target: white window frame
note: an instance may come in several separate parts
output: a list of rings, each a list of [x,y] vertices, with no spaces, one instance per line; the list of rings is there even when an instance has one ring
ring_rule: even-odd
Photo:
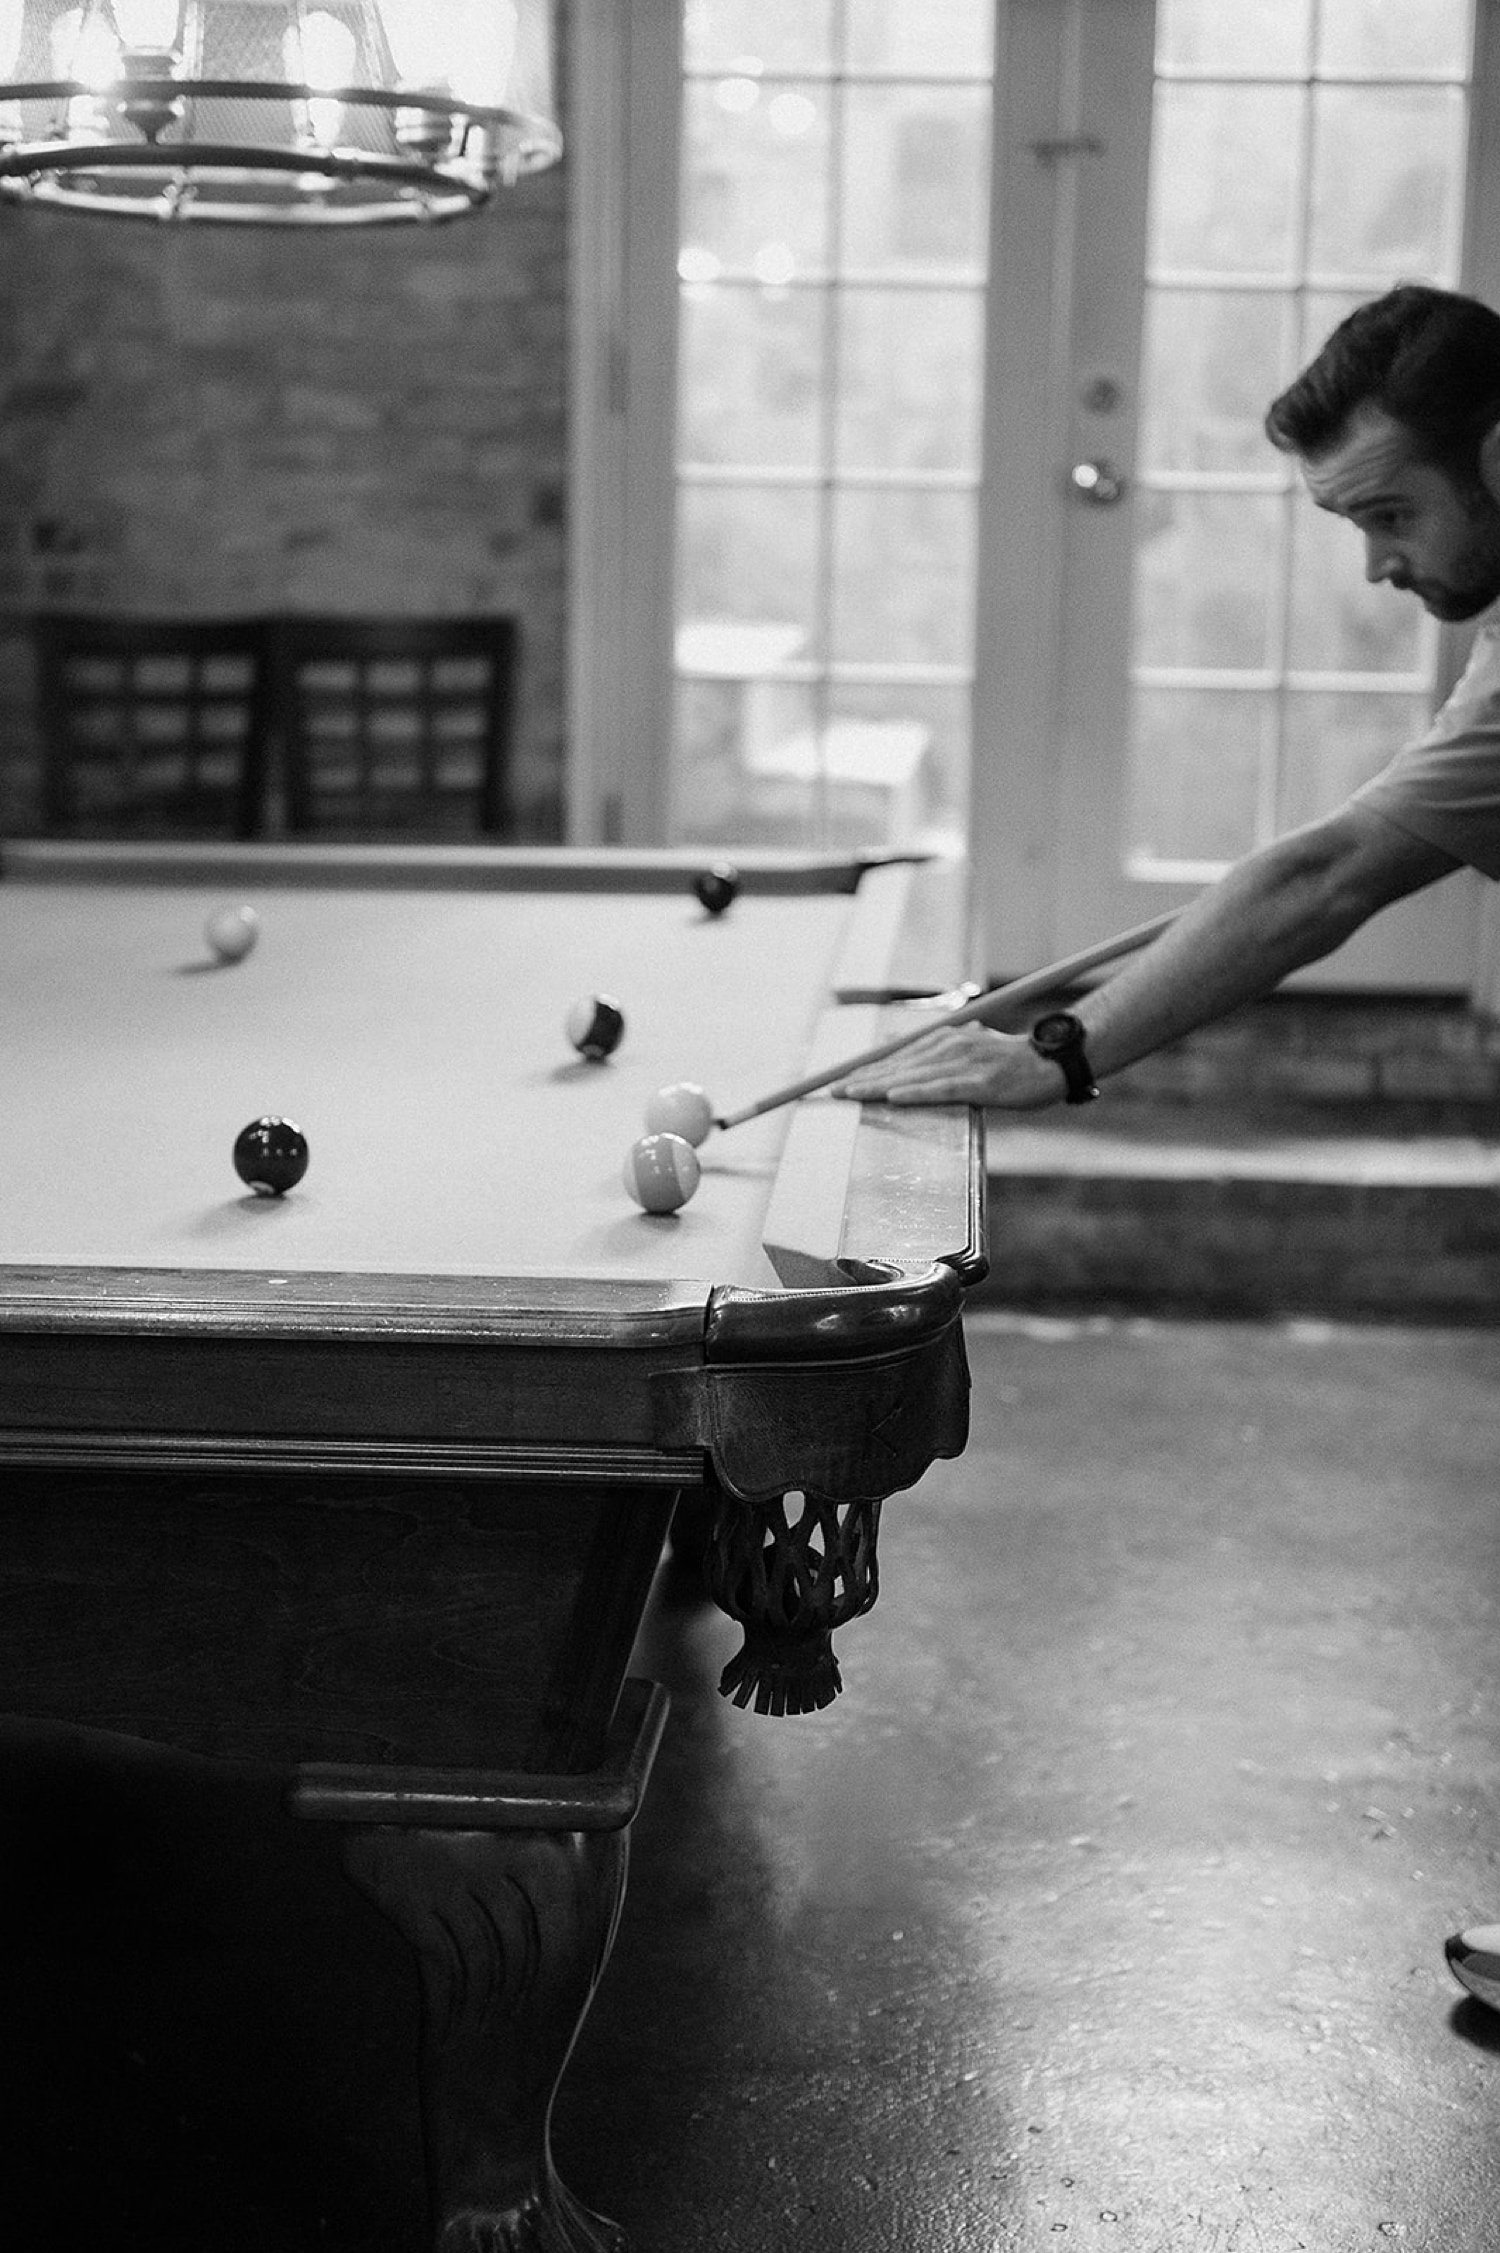
[[[568,133],[570,369],[569,652],[567,831],[572,842],[652,844],[665,837],[672,732],[678,201],[682,0],[571,0]]]
[[[570,410],[568,837],[577,842],[653,844],[667,835],[672,745],[678,200],[682,0],[570,0],[568,144],[571,353]],[[1059,357],[1066,349],[1076,164],[1088,160],[1088,121],[1080,114],[1076,59],[1084,11],[1102,0],[995,0],[995,69],[984,439],[979,507],[971,794],[971,961],[987,970],[1041,961],[1048,945],[1047,870],[1056,850],[1055,759],[1036,752],[1058,742],[1062,610],[1060,468],[1067,465],[1070,405]],[[1500,308],[1500,0],[1478,0],[1463,286]],[[1486,887],[1484,933],[1472,987],[1476,1005],[1500,1016],[1500,888]]]
[[[1467,184],[1462,286],[1500,310],[1500,0],[1476,0],[1470,156]],[[1470,997],[1476,1009],[1490,1018],[1500,1018],[1500,886],[1485,884],[1481,901],[1477,955]]]
[[[1062,656],[1063,520],[1057,489],[1058,465],[1068,460],[1071,414],[1067,363],[1075,169],[1090,154],[1078,83],[1082,0],[997,0],[983,459],[977,537],[975,663],[970,794],[970,961],[982,974],[1029,967],[1048,959],[1057,825],[1057,764],[1037,751],[1057,741]]]
[[[1052,953],[1053,864],[1058,850],[1058,749],[1063,738],[1064,483],[1072,456],[1069,288],[1088,249],[1074,239],[1077,167],[1089,163],[1091,136],[1079,97],[1079,37],[1088,12],[1108,0],[997,0],[997,85],[992,219],[985,474],[981,502],[971,818],[972,862],[971,961],[991,971],[1027,967]],[[1500,0],[1477,0],[1470,138],[1461,286],[1500,309]],[[1500,891],[1486,884],[1470,991],[1476,1006],[1500,1015]],[[1459,636],[1445,632],[1439,689],[1454,677]]]

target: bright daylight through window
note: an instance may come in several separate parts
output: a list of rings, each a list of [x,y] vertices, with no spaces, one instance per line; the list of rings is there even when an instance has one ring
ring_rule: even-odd
[[[1273,454],[1260,429],[1264,409],[1350,307],[1403,279],[1459,283],[1472,1],[1459,0],[1159,0],[1152,146],[1134,596],[1131,787],[1125,854],[1132,875],[1200,879],[1277,833],[1332,809],[1426,723],[1437,677],[1438,631],[1415,605],[1364,584],[1358,544],[1305,500],[1293,462]]]
[[[691,0],[686,10],[680,273],[674,833],[682,839],[855,846],[958,841],[966,815],[989,158],[991,9],[986,0],[928,0],[918,9],[881,0]]]

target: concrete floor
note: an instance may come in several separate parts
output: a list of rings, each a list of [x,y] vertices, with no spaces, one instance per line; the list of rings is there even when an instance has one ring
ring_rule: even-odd
[[[1461,1997],[1440,1956],[1447,1931],[1500,1913],[1500,1449],[1500,1332],[1015,1320],[981,1314],[972,1327],[976,1423],[970,1452],[885,1508],[880,1605],[839,1637],[847,1691],[824,1716],[774,1723],[727,1706],[712,1687],[736,1634],[665,1575],[639,1661],[675,1692],[614,1956],[559,2099],[554,2143],[565,2180],[628,2227],[635,2253],[1286,2253],[1493,2253],[1500,2244],[1500,2017]],[[415,1977],[399,1940],[336,1881],[321,1826],[279,1823],[276,1792],[195,1796],[191,1831],[215,1877],[176,1861],[164,1880],[105,1779],[47,1898],[0,1902],[7,2240],[22,2253],[67,2253],[86,2242],[138,2253],[405,2253],[422,2241],[414,2116],[390,2107],[388,2065],[415,2038]],[[152,1915],[131,1921],[83,1878],[101,1859],[135,1868]],[[305,1879],[305,1906],[270,1932],[263,1905]],[[142,1777],[165,1806],[178,1786]]]
[[[1493,1333],[981,1320],[974,1327],[975,1431],[968,1455],[885,1508],[881,1603],[840,1638],[847,1692],[825,1716],[773,1724],[726,1707],[711,1688],[734,1631],[713,1615],[663,1602],[640,1658],[676,1694],[673,1720],[635,1841],[631,1887],[613,1963],[570,2070],[555,2141],[575,2190],[628,2226],[636,2253],[1000,2253],[1291,2253],[1386,2246],[1478,2253],[1500,2246],[1500,2017],[1461,1997],[1441,1959],[1448,1930],[1500,1912],[1500,1340]]]

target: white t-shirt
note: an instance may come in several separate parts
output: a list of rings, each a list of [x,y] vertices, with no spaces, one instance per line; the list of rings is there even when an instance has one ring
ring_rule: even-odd
[[[1378,775],[1352,795],[1352,802],[1366,805],[1397,826],[1453,855],[1493,880],[1500,880],[1500,606],[1498,602],[1480,615],[1469,660],[1455,688],[1424,735],[1402,749]]]

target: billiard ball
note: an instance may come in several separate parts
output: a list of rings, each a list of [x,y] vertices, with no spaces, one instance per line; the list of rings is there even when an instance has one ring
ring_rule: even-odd
[[[711,917],[721,915],[737,898],[740,888],[740,876],[736,866],[725,860],[718,860],[697,875],[692,886],[695,895]]]
[[[259,920],[254,910],[248,906],[222,907],[211,914],[205,923],[205,938],[210,949],[218,960],[225,963],[237,962],[246,957],[256,943],[259,931]]]
[[[1473,1926],[1451,1936],[1445,1943],[1445,1958],[1455,1977],[1472,1993],[1492,2008],[1500,2008],[1500,1928],[1492,1924]]]
[[[672,1133],[696,1147],[705,1141],[715,1121],[710,1099],[703,1087],[691,1082],[677,1082],[663,1087],[654,1093],[645,1107],[644,1122],[649,1133]]]
[[[641,1137],[631,1148],[622,1173],[627,1191],[649,1214],[667,1214],[676,1210],[690,1200],[699,1185],[700,1167],[694,1148],[679,1135],[662,1131]]]
[[[293,1121],[275,1116],[262,1116],[243,1128],[234,1145],[233,1162],[240,1179],[261,1196],[279,1196],[296,1185],[307,1171],[309,1152],[306,1137]]]
[[[611,997],[603,994],[593,994],[575,1003],[568,1012],[566,1022],[567,1037],[579,1054],[590,1061],[602,1061],[614,1051],[623,1036],[625,1021],[620,1005]]]

